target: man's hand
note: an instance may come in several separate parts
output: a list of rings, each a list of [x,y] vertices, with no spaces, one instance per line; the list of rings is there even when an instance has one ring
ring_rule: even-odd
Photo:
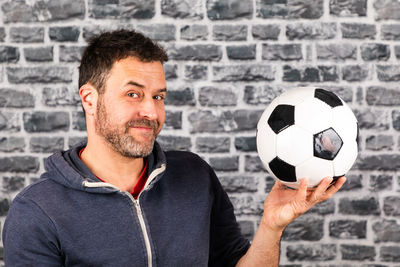
[[[283,231],[285,227],[298,217],[309,210],[316,204],[326,200],[333,196],[342,186],[346,182],[346,177],[342,176],[337,181],[332,184],[333,179],[328,177],[323,179],[317,187],[312,189],[307,189],[307,181],[306,177],[301,180],[299,188],[295,190],[288,188],[281,182],[277,181],[268,195],[264,203],[264,214],[261,222],[262,226],[275,231]]]

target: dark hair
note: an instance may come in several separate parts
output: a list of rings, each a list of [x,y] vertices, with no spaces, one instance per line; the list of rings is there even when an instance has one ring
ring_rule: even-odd
[[[150,62],[159,61],[163,63],[169,60],[166,51],[154,41],[140,33],[133,30],[120,29],[115,31],[102,33],[91,38],[86,48],[83,53],[79,70],[79,88],[83,85],[89,82],[97,89],[99,93],[103,93],[106,80],[112,67],[115,62],[132,56],[144,62]]]

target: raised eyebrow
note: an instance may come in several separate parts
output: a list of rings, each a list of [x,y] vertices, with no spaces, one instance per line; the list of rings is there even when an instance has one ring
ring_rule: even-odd
[[[145,86],[134,81],[130,81],[126,84],[128,85],[132,85],[140,88],[144,88]]]
[[[166,90],[168,89],[164,88],[157,91],[160,93],[163,93],[168,91]]]

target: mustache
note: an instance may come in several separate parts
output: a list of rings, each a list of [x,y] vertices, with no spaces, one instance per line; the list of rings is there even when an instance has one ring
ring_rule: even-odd
[[[127,129],[131,127],[145,127],[152,128],[155,132],[159,127],[159,123],[158,121],[150,120],[141,119],[139,120],[132,120],[127,123],[126,126]]]

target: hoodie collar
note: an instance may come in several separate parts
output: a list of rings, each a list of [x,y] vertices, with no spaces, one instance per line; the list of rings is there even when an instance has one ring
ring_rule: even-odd
[[[86,145],[86,141],[79,143],[67,151],[60,151],[55,153],[45,160],[45,169],[46,171],[41,178],[48,178],[64,186],[77,190],[86,191],[94,193],[113,193],[120,190],[113,185],[101,182],[94,174],[90,172],[84,177],[76,170],[66,158],[66,153],[77,153]],[[148,168],[149,178],[145,188],[152,185],[156,181],[161,178],[161,173],[165,170],[166,162],[166,157],[159,144],[155,142],[152,153],[148,156]]]

